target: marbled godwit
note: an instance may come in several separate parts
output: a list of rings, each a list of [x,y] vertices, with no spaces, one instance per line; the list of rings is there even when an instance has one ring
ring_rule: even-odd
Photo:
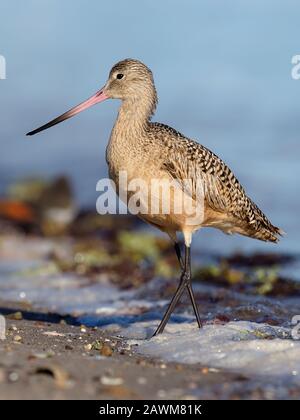
[[[110,177],[114,180],[118,189],[119,171],[126,171],[128,179],[143,178],[148,184],[152,178],[161,179],[192,180],[190,192],[184,192],[197,208],[197,195],[195,191],[195,180],[200,178],[203,188],[203,214],[200,222],[196,225],[188,223],[189,218],[185,213],[177,214],[171,210],[170,214],[139,214],[141,218],[168,234],[174,243],[176,253],[182,269],[179,285],[155,334],[162,332],[185,289],[188,291],[199,328],[202,326],[191,283],[191,261],[190,250],[192,234],[201,227],[215,227],[228,234],[237,233],[264,241],[277,242],[282,230],[272,225],[264,214],[246,194],[244,189],[226,164],[207,148],[184,136],[175,130],[163,124],[150,122],[157,105],[157,95],[151,70],[141,62],[133,59],[126,59],[116,64],[110,72],[108,80],[104,87],[89,99],[57,118],[28,134],[32,135],[61,122],[97,103],[109,98],[121,99],[122,103],[111,134],[106,154]],[[185,255],[183,260],[176,234],[182,232],[184,239]]]

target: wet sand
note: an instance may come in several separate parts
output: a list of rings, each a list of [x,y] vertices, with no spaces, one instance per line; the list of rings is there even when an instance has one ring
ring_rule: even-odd
[[[100,329],[67,324],[54,315],[31,312],[23,305],[17,303],[0,301],[1,312],[6,314],[7,327],[6,340],[0,340],[0,399],[90,399],[99,400],[103,399],[130,400],[149,399],[153,400],[176,399],[276,399],[282,397],[283,385],[280,379],[254,379],[245,375],[238,374],[197,364],[170,363],[154,358],[142,356],[135,352],[135,347],[129,346],[127,342]],[[300,386],[290,386],[285,391],[285,399],[300,399]]]
[[[244,392],[238,393],[239,383],[247,381],[247,378],[234,374],[224,373],[198,365],[194,366],[163,362],[149,358],[141,357],[128,347],[125,341],[107,334],[97,329],[44,321],[10,320],[8,314],[6,339],[0,341],[0,399],[7,399],[177,399],[222,398],[228,386],[236,385],[236,391],[232,392],[231,398],[245,398]],[[89,345],[97,341],[112,349],[111,355],[102,355],[101,350],[89,349]],[[17,305],[0,302],[1,310],[9,314],[11,310],[5,306],[23,310]],[[257,396],[260,391],[257,389],[248,394],[249,398]],[[28,316],[24,310],[23,317]],[[34,318],[32,312],[28,317]],[[46,315],[40,314],[40,318]]]

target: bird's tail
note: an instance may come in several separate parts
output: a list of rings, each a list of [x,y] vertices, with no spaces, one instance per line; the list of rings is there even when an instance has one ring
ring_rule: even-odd
[[[273,225],[267,217],[252,200],[250,200],[253,213],[254,213],[254,224],[255,228],[251,236],[255,237],[257,239],[268,242],[272,242],[276,243],[279,241],[280,237],[284,235],[285,233],[283,230]]]
[[[260,240],[268,242],[272,242],[276,243],[281,239],[279,238],[285,234],[285,232],[281,229],[271,224],[267,227],[262,227],[258,230],[257,230],[253,233],[253,237]]]

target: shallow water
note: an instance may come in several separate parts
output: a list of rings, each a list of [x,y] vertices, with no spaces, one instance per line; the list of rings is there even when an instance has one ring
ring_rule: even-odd
[[[279,327],[271,327],[265,324],[259,324],[247,321],[230,322],[225,325],[206,325],[198,332],[196,323],[180,325],[176,324],[171,324],[163,335],[153,338],[149,341],[129,341],[137,344],[137,351],[143,354],[169,361],[192,364],[198,363],[217,369],[224,369],[252,376],[265,378],[272,377],[290,379],[295,383],[300,383],[300,343],[287,338],[290,330],[285,330]]]

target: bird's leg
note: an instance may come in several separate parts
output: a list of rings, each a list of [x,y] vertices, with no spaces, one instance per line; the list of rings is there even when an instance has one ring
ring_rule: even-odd
[[[189,270],[189,282],[187,285],[187,287],[190,298],[196,318],[199,328],[203,327],[202,326],[202,322],[199,314],[198,307],[195,300],[194,293],[192,288],[191,273],[191,265],[190,248],[186,248],[186,252],[188,252],[188,256],[189,262],[188,260]],[[174,248],[179,262],[182,270],[184,270],[184,264],[181,253],[181,250],[178,242],[175,242]]]
[[[194,312],[198,325],[199,328],[203,327],[202,326],[202,322],[199,313],[198,307],[195,299],[194,292],[192,286],[191,266],[191,260],[190,247],[185,247],[186,251],[185,258],[186,261],[187,259],[188,271],[188,278],[187,287],[190,298],[193,308]]]
[[[185,258],[184,265],[181,256],[180,248],[177,242],[175,245],[175,250],[179,261],[183,269],[182,272],[179,285],[174,295],[164,316],[160,324],[154,334],[154,336],[160,333],[162,333],[169,319],[185,289],[187,287],[199,327],[199,329],[202,325],[199,314],[198,310],[191,285],[191,265],[190,248],[185,245]]]
[[[162,333],[166,325],[180,298],[186,286],[186,283],[185,283],[183,274],[182,274],[179,285],[169,305],[165,314],[164,315],[162,320],[154,334],[154,336],[158,335],[158,334]]]
[[[184,268],[184,263],[182,258],[180,246],[178,242],[175,242],[174,248],[176,253],[177,258],[179,262],[180,266],[183,272]]]
[[[182,294],[186,286],[184,271],[185,266],[183,261],[182,259],[180,247],[178,243],[176,242],[174,248],[175,246],[175,251],[178,259],[180,263],[182,270],[181,279],[180,277],[180,282],[174,295],[169,305],[165,314],[164,315],[162,320],[154,334],[154,336],[160,333],[162,333],[171,315],[174,310],[176,305]]]

